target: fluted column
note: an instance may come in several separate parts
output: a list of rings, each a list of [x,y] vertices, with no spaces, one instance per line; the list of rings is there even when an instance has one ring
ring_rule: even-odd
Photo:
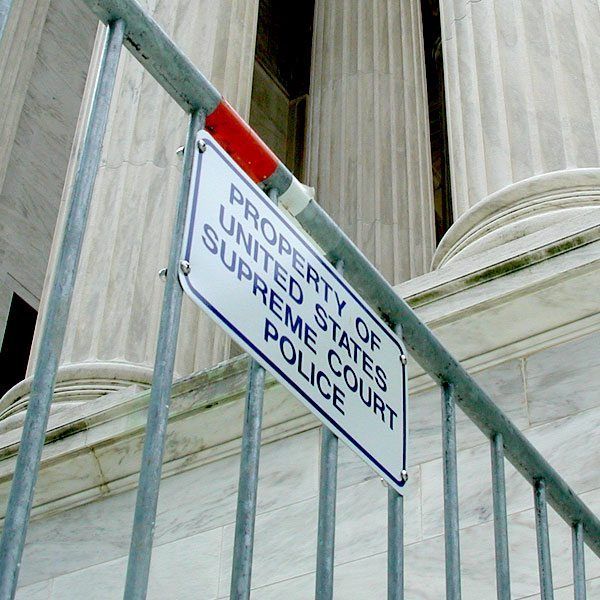
[[[434,243],[432,183],[428,114],[420,7],[419,0],[316,0],[310,97],[311,95],[309,141],[308,183],[316,188],[318,201],[353,239],[390,282],[398,282],[428,271]]]
[[[123,51],[99,173],[97,178],[58,376],[54,404],[84,401],[135,383],[148,384],[151,380],[164,284],[158,278],[158,270],[166,265],[176,199],[180,181],[181,160],[175,152],[185,139],[188,117],[128,52]],[[258,8],[258,0],[162,0],[148,3],[156,19],[185,52],[243,116],[249,113]],[[190,302],[184,299],[175,374],[183,375],[214,364],[229,357],[230,340]],[[0,405],[6,415],[22,409],[27,401],[28,380],[7,393]],[[91,80],[85,96],[89,99],[93,84]],[[67,197],[70,186],[69,176],[64,190]],[[60,221],[55,238],[60,238]]]
[[[434,262],[438,265],[488,249],[561,222],[583,211],[597,210],[600,197],[600,52],[597,35],[600,30],[600,7],[598,2],[586,0],[479,0],[440,0],[454,214],[458,220],[440,244]]]
[[[2,106],[2,117],[0,121],[0,191],[2,188],[29,82],[32,72],[50,0],[13,0],[10,11],[4,15],[5,23],[0,40],[0,106]]]

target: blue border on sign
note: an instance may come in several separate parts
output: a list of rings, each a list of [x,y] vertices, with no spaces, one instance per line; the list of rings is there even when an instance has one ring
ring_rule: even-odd
[[[401,355],[405,352],[396,336],[392,334],[388,328],[381,326],[379,319],[356,293],[338,274],[329,263],[323,260],[300,234],[281,215],[275,205],[264,197],[264,193],[247,176],[210,138],[202,138],[206,145],[214,149],[217,153],[240,178],[249,186],[254,194],[289,231],[365,311],[399,350]],[[206,308],[237,335],[248,347],[274,370],[328,421],[332,424],[365,456],[393,481],[400,487],[404,487],[406,482],[399,480],[392,474],[326,412],[314,401],[267,356],[258,348],[193,286],[188,278],[185,278],[187,286]],[[199,199],[198,194],[203,154],[196,150],[195,178],[193,183],[192,202],[189,222],[188,237],[185,244],[184,259],[189,261],[194,231],[192,224],[194,223]],[[399,365],[402,369],[403,385],[403,438],[402,442],[403,452],[403,469],[406,469],[407,429],[407,387],[406,366],[399,361]]]

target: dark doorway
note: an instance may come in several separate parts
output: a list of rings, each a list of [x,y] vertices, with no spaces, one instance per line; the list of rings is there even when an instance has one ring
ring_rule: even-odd
[[[30,354],[37,315],[37,311],[16,294],[13,293],[0,355],[0,397],[4,395],[10,388],[25,378],[28,360]]]
[[[260,0],[252,97],[250,116],[250,124],[299,179],[303,180],[307,99],[309,90],[314,0],[292,3],[282,3],[275,0]]]
[[[446,121],[446,111],[440,16],[439,5],[439,0],[421,0],[428,98],[429,104],[430,130],[434,192],[435,220],[436,239],[438,244],[453,222],[448,143]]]

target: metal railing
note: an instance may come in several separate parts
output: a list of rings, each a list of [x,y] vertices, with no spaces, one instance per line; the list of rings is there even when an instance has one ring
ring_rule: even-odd
[[[135,0],[82,0],[107,26],[107,34],[68,211],[64,235],[49,296],[47,312],[0,547],[0,600],[14,597],[62,345],[84,232],[102,145],[121,47],[126,46],[190,117],[186,148],[191,148],[198,130],[207,125],[240,165],[251,171],[249,158],[237,150],[235,141],[238,136],[271,167],[263,175],[251,173],[275,202],[286,197],[293,206],[296,219],[322,249],[330,261],[405,342],[413,357],[441,387],[447,599],[457,600],[461,597],[455,412],[457,404],[490,440],[498,599],[510,600],[510,585],[504,462],[505,456],[532,486],[534,497],[541,592],[543,600],[553,598],[549,545],[547,507],[548,502],[572,529],[575,599],[585,599],[584,542],[600,557],[600,521],[445,348],[324,211],[312,200],[298,202],[298,182],[229,106],[223,103],[222,97]],[[165,440],[182,295],[177,275],[193,152],[185,152],[161,315],[160,328],[124,595],[127,600],[146,598],[157,502]],[[259,461],[264,370],[253,361],[249,373],[242,447],[231,588],[231,598],[249,598]],[[319,504],[316,599],[332,599],[337,457],[337,438],[326,430],[322,437]],[[388,492],[388,599],[401,600],[404,596],[403,497],[390,488]],[[10,9],[9,0],[0,0],[0,34]],[[224,129],[215,117],[218,107],[228,120]]]

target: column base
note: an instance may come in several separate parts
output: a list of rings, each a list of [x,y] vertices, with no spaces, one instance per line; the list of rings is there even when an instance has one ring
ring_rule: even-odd
[[[109,393],[126,388],[135,384],[148,388],[151,384],[153,372],[151,368],[125,363],[99,362],[71,364],[59,367],[51,410],[51,415],[65,406],[76,406]],[[28,377],[9,390],[0,400],[0,434],[23,425],[31,390],[32,377]]]
[[[518,182],[492,194],[475,205],[455,222],[442,239],[433,257],[432,268],[436,269],[453,262],[505,244],[524,236],[554,226],[577,215],[600,210],[600,168],[585,168],[551,172]]]

